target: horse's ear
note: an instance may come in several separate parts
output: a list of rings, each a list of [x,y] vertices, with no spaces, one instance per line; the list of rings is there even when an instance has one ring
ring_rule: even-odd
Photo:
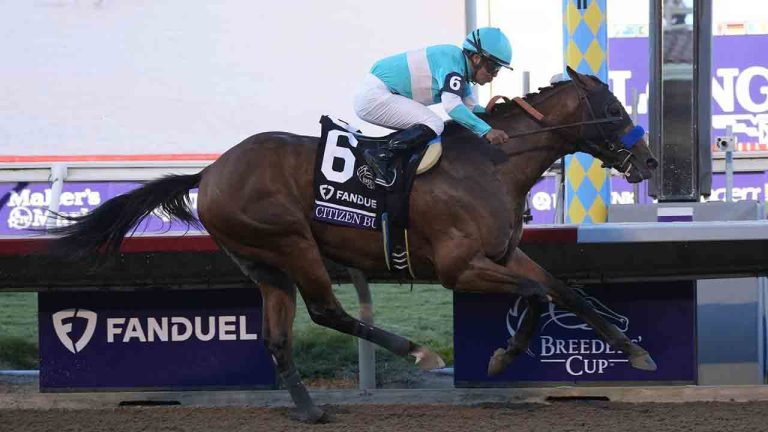
[[[586,89],[590,87],[589,79],[586,79],[587,77],[577,72],[569,66],[566,66],[566,71],[568,75],[571,79],[573,81],[582,88]]]

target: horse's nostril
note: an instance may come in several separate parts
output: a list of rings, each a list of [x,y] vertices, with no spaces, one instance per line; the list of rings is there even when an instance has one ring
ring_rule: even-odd
[[[647,167],[651,169],[656,169],[658,166],[658,161],[654,158],[648,158],[646,162]]]

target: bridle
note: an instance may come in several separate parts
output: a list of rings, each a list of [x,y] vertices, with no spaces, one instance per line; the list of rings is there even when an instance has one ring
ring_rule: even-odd
[[[555,132],[568,141],[578,141],[589,153],[609,156],[617,161],[610,163],[602,162],[603,167],[612,168],[627,176],[631,166],[630,160],[635,156],[630,149],[645,135],[642,127],[636,126],[619,138],[618,134],[622,124],[630,125],[629,119],[623,115],[619,102],[612,93],[606,92],[606,100],[603,106],[604,117],[598,117],[589,96],[579,85],[572,81],[569,83],[574,86],[579,98],[579,104],[585,104],[590,118],[579,122],[557,125],[550,125],[543,114],[539,113],[534,107],[522,98],[515,98],[511,100],[504,96],[494,96],[486,107],[486,112],[491,112],[500,98],[508,103],[514,102],[543,127],[539,129],[509,134],[509,138],[517,138],[530,135],[551,132]],[[563,129],[592,126],[599,132],[597,137],[586,136],[583,132],[576,137],[563,133]],[[604,127],[607,123],[620,125],[611,134],[607,133]],[[612,115],[610,111],[614,103],[619,109],[620,116]],[[622,142],[622,147],[617,147],[616,141]]]
[[[618,133],[631,124],[631,120],[624,116],[620,103],[610,91],[605,91],[604,96],[603,111],[605,115],[598,122],[592,123],[599,134],[595,139],[582,134],[583,142],[591,154],[618,155],[617,162],[609,163],[603,162],[602,167],[612,168],[627,176],[631,165],[631,160],[634,156],[630,149],[645,135],[642,127],[636,126],[620,137]],[[574,84],[579,97],[585,104],[592,121],[598,119],[588,94],[578,85]],[[605,122],[617,125],[610,135],[606,132],[604,126]],[[617,111],[619,115],[614,115],[612,111]],[[616,145],[617,140],[622,146]]]

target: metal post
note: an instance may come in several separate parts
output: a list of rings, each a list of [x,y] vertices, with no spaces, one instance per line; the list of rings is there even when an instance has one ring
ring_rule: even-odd
[[[522,74],[522,87],[523,95],[526,95],[530,93],[530,71],[523,71]]]
[[[554,224],[565,224],[565,179],[564,174],[565,158],[561,158],[557,165],[555,182],[556,180],[556,190],[555,213],[555,217]]]
[[[51,183],[51,195],[48,210],[49,210],[46,221],[46,226],[49,228],[55,227],[55,218],[50,216],[59,211],[60,203],[60,198],[63,188],[64,180],[66,179],[68,172],[67,166],[63,164],[54,164],[51,168],[51,173],[49,179]]]
[[[725,160],[726,182],[726,202],[732,202],[733,200],[733,145],[729,145],[734,142],[734,138],[731,124],[726,127],[726,139],[729,144],[725,150]]]
[[[634,124],[637,124],[639,113],[638,115],[639,103],[639,96],[638,89],[633,87],[632,90],[632,100],[631,104],[632,112],[631,116]],[[639,196],[640,192],[639,183],[633,183],[633,202],[637,205],[640,201]]]
[[[465,34],[468,34],[477,28],[477,6],[475,0],[465,0]]]
[[[359,339],[358,349],[359,375],[359,389],[363,390],[376,389],[375,366],[375,351],[372,343],[363,339]],[[373,309],[372,298],[368,283],[364,273],[357,269],[347,268],[358,295],[360,310],[360,320],[365,323],[373,325]]]
[[[663,0],[652,0],[650,21],[651,65],[649,120],[650,142],[660,166],[652,180],[651,194],[661,202],[699,201],[700,197],[709,195],[711,186],[711,142],[710,133],[711,111],[711,60],[712,0],[695,0],[685,3],[692,7],[676,8]],[[674,20],[665,22],[662,17],[679,16],[685,16],[685,20],[692,24],[674,24]]]
[[[475,0],[465,0],[465,34],[468,34],[476,29],[477,29],[477,5]],[[472,85],[472,93],[475,100],[478,100],[478,85]]]
[[[697,98],[695,108],[698,151],[697,154],[699,195],[709,196],[711,192],[712,177],[711,124],[711,102],[712,98],[711,83],[712,58],[711,54],[713,13],[713,5],[711,0],[699,0],[696,4],[696,61],[697,76],[696,89]]]

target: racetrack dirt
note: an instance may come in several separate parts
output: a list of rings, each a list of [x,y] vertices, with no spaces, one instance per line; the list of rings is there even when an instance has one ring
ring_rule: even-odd
[[[546,404],[492,404],[477,406],[417,405],[348,405],[323,407],[334,417],[331,423],[317,425],[304,425],[291,420],[288,408],[198,408],[176,407],[123,407],[111,409],[83,410],[26,410],[6,409],[0,410],[0,431],[115,431],[200,431],[366,431],[537,431],[643,431],[647,432],[680,431],[768,431],[768,402],[727,403],[719,402],[640,404],[593,401],[569,401]]]

